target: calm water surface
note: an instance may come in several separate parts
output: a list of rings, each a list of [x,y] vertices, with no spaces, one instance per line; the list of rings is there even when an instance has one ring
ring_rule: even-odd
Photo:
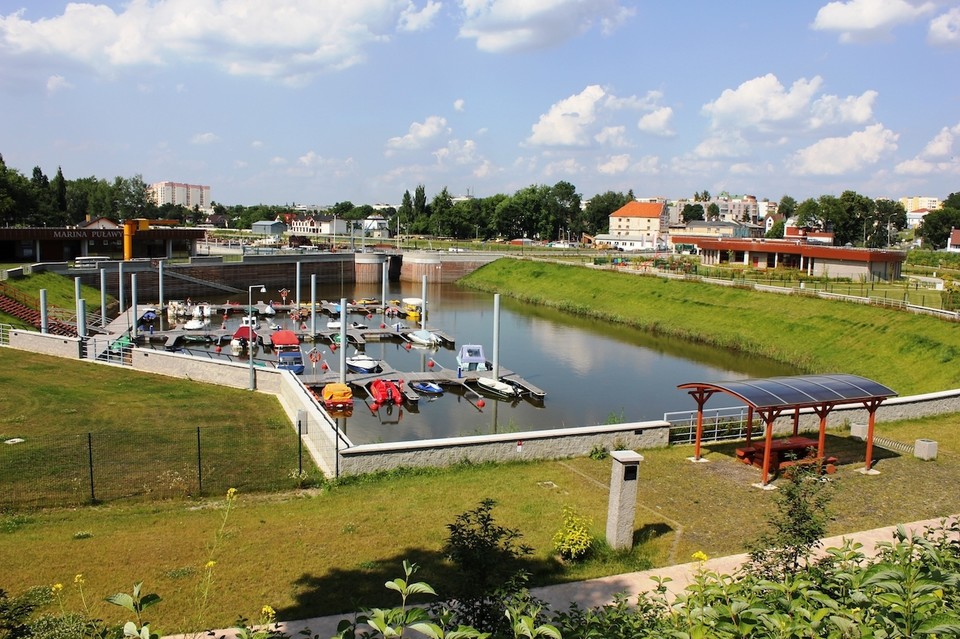
[[[547,392],[544,402],[537,404],[524,400],[510,402],[484,398],[485,407],[477,409],[474,398],[448,392],[434,400],[422,399],[417,408],[382,408],[374,414],[358,400],[352,417],[346,419],[346,432],[354,443],[401,441],[464,435],[511,432],[663,418],[664,412],[696,409],[694,401],[675,386],[690,381],[714,381],[793,374],[795,370],[785,365],[667,338],[652,336],[643,332],[501,298],[499,363]],[[402,371],[426,371],[430,358],[445,367],[456,369],[456,354],[463,343],[483,344],[488,360],[493,358],[492,344],[494,328],[493,295],[449,285],[428,286],[428,327],[443,330],[456,339],[456,349],[405,349],[397,342],[368,343],[366,352]],[[318,297],[330,300],[368,296],[380,298],[379,285],[360,286],[342,294],[339,286],[318,289]],[[422,289],[417,285],[394,283],[387,297],[419,297]],[[339,357],[324,346],[324,358],[337,363]],[[717,397],[717,406],[733,405],[722,401]]]

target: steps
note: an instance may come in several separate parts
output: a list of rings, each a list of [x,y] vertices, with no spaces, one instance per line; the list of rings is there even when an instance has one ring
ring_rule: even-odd
[[[17,318],[33,326],[38,329],[42,327],[40,311],[32,308],[19,301],[0,293],[0,311]],[[77,332],[76,327],[56,319],[48,317],[48,332],[55,335],[77,337]]]

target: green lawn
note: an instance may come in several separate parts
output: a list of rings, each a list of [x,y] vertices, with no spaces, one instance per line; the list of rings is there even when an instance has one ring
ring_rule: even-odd
[[[807,296],[756,292],[751,289],[721,286],[539,262],[502,259],[481,268],[460,281],[466,285],[587,316],[637,327],[659,334],[736,350],[791,364],[808,373],[840,372],[863,375],[886,384],[903,395],[960,387],[960,327],[956,323],[895,310],[827,300]]]
[[[274,396],[108,367],[88,362],[61,359],[9,349],[0,349],[0,385],[3,389],[4,409],[0,415],[0,442],[19,437],[24,442],[0,447],[0,508],[88,503],[91,498],[89,462],[93,459],[94,495],[98,500],[146,496],[155,498],[198,493],[201,477],[204,495],[219,494],[231,485],[249,490],[275,490],[294,486],[288,475],[298,464],[297,436]]]
[[[687,561],[698,549],[713,557],[743,551],[770,513],[774,494],[754,488],[760,472],[735,460],[732,443],[706,445],[707,464],[690,464],[691,446],[642,451],[634,552],[580,564],[557,564],[551,542],[566,505],[591,518],[594,534],[603,537],[611,461],[586,458],[502,465],[475,465],[362,479],[319,490],[270,494],[241,494],[225,523],[223,539],[212,554],[210,549],[224,516],[224,499],[172,500],[149,503],[117,503],[82,509],[59,509],[11,514],[0,519],[0,563],[5,567],[0,587],[16,592],[31,585],[61,582],[69,586],[75,574],[84,573],[88,595],[96,599],[142,580],[165,600],[152,614],[152,630],[164,633],[230,624],[239,615],[253,616],[264,603],[273,606],[284,620],[355,610],[358,606],[393,603],[382,583],[399,575],[405,558],[424,566],[418,576],[443,591],[450,582],[450,566],[439,556],[449,522],[487,496],[499,501],[494,513],[498,523],[520,530],[535,552],[528,564],[536,584],[573,580]],[[931,463],[877,449],[879,476],[862,476],[864,446],[836,430],[828,435],[827,451],[840,457],[830,534],[835,534],[960,512],[960,493],[945,488],[960,483],[960,415],[878,426],[878,434],[910,442],[917,437],[939,437],[940,457]],[[215,560],[210,614],[197,622],[196,588],[210,559]],[[109,621],[119,621],[118,610],[100,609]]]

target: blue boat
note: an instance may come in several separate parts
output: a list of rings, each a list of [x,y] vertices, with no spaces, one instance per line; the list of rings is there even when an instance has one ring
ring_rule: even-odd
[[[437,395],[444,393],[442,389],[437,383],[426,381],[415,381],[410,383],[410,385],[417,393]]]

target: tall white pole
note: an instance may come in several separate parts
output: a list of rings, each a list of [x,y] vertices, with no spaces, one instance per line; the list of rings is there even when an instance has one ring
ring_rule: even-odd
[[[80,332],[81,322],[81,315],[82,311],[80,303],[82,299],[81,288],[81,278],[77,275],[75,278],[75,308],[76,308],[78,335],[83,336]]]
[[[118,262],[118,302],[119,300],[118,317],[119,317],[124,313],[125,307],[125,301],[123,277],[123,261]]]
[[[316,339],[317,331],[317,317],[318,313],[316,297],[317,278],[315,273],[311,275],[311,341]]]
[[[108,325],[107,310],[107,274],[106,269],[102,268],[100,270],[100,300],[101,324],[104,328]]]
[[[427,301],[427,276],[423,274],[422,279],[422,284],[421,301],[422,305],[421,312],[421,328],[426,329]]]
[[[158,266],[158,277],[159,305],[159,312],[162,317],[164,313],[164,260],[160,259]]]
[[[41,328],[42,333],[48,333],[48,321],[47,298],[47,289],[40,289],[39,293],[40,295]]]
[[[382,280],[381,305],[383,313],[386,314],[387,304],[388,267],[389,259],[390,258],[385,256],[384,261],[382,264],[382,272],[381,276]]]
[[[296,308],[299,310],[301,303],[301,268],[302,264],[299,259],[296,264],[296,279],[295,292]]]
[[[346,298],[340,298],[340,336],[339,369],[339,382],[342,384],[346,382],[346,349],[347,339],[346,335],[347,317],[347,302]]]
[[[137,332],[139,319],[138,307],[137,282],[136,273],[131,273],[130,277],[131,279],[131,304],[133,316],[131,324],[131,334],[134,341],[137,337]]]
[[[494,294],[494,316],[493,339],[493,379],[499,380],[499,358],[500,336],[499,323],[500,325],[500,293]]]

